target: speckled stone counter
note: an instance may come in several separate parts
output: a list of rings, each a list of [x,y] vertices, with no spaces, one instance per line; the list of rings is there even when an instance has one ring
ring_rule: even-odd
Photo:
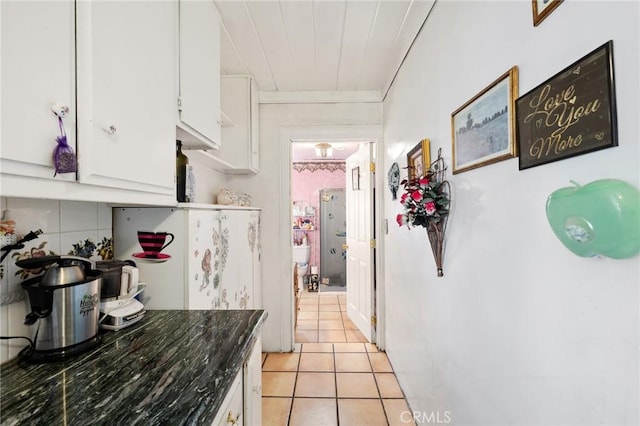
[[[243,310],[239,311],[149,311],[141,322],[123,330],[103,333],[103,342],[95,349],[68,360],[47,364],[27,364],[14,360],[0,366],[0,424],[5,425],[21,424],[38,425],[128,425],[139,424],[150,425],[211,424],[236,375],[252,349],[266,316],[263,310]]]

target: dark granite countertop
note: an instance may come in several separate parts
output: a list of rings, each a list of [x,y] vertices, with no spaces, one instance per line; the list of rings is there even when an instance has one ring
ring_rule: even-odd
[[[141,322],[121,330],[104,333],[102,343],[93,350],[64,361],[46,364],[28,364],[14,360],[0,366],[0,424],[5,425],[23,424],[36,425],[125,425],[141,424],[148,425],[211,424],[227,392],[254,344],[266,317],[264,310],[214,311],[149,311]]]

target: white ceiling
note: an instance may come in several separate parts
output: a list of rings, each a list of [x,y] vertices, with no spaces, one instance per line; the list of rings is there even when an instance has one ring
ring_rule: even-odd
[[[269,0],[257,1],[235,0],[214,0],[222,20],[221,55],[221,71],[223,75],[252,75],[256,81],[262,97],[265,92],[304,92],[313,91],[334,92],[373,91],[382,100],[406,54],[433,5],[434,0],[345,0],[333,1],[311,0]]]

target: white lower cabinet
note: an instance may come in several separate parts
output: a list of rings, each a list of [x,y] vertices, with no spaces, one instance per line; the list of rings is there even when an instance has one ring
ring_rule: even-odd
[[[261,369],[262,361],[262,350],[261,339],[257,339],[251,354],[245,364],[244,369],[244,416],[246,425],[257,426],[261,425],[262,421],[262,373]]]
[[[251,425],[244,422],[243,411],[243,385],[242,381],[243,375],[243,371],[240,371],[236,377],[229,392],[226,396],[221,407],[212,423],[213,426],[234,426]]]
[[[242,370],[238,373],[217,414],[212,423],[213,426],[260,426],[262,423],[262,406],[261,401],[262,393],[261,370],[261,337],[258,338],[249,356],[243,365]]]

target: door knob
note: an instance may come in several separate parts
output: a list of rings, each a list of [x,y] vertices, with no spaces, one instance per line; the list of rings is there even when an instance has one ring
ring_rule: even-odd
[[[348,250],[348,245],[346,244],[342,244],[342,249],[344,250]]]
[[[113,136],[114,135],[117,133],[117,129],[114,124],[109,123],[105,123],[102,130],[109,135]]]
[[[68,106],[59,104],[53,104],[55,105],[51,105],[51,109],[54,114],[60,118],[64,118],[68,115],[70,110]]]

